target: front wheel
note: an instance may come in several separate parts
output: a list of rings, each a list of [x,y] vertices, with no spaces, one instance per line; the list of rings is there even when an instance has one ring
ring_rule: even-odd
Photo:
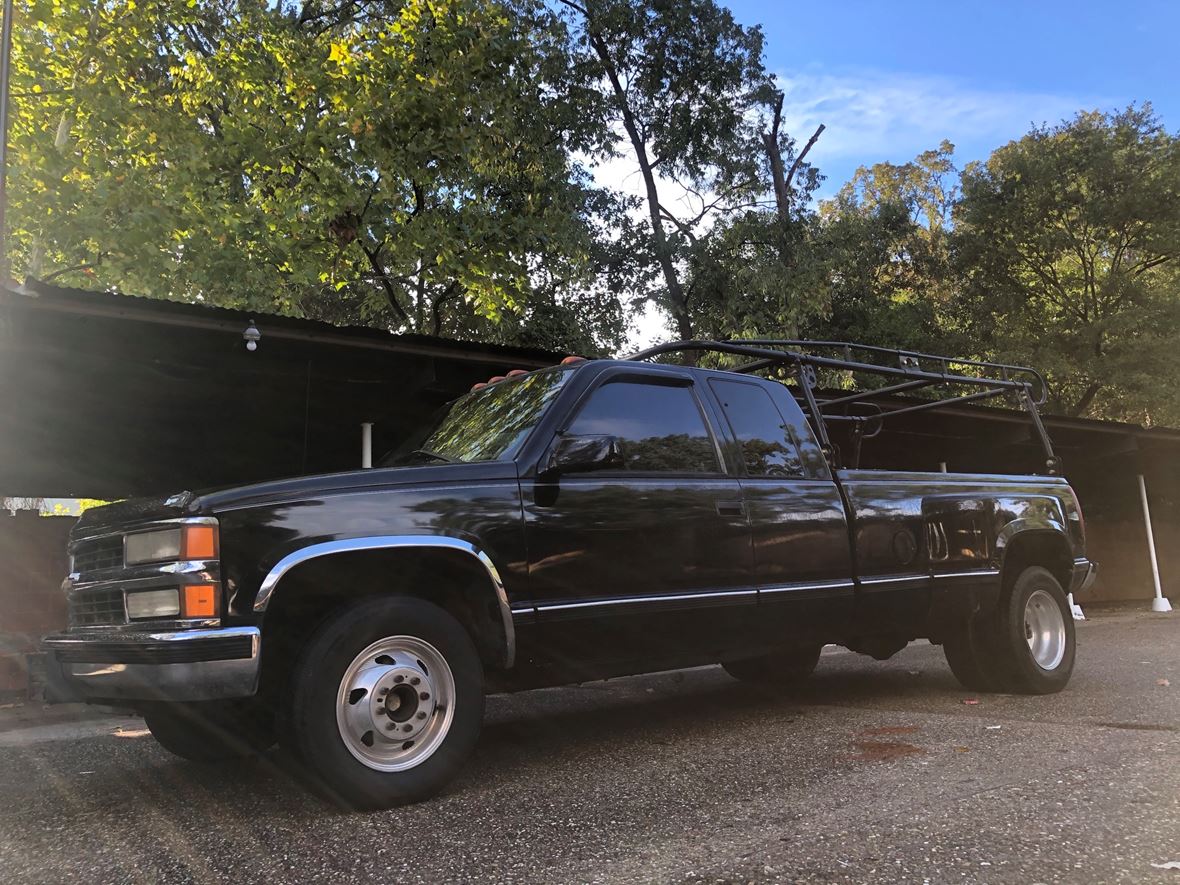
[[[482,667],[476,650],[463,627],[449,613],[426,601],[406,597],[368,600],[349,607],[328,620],[310,641],[294,672],[287,723],[294,747],[320,791],[341,804],[355,809],[377,809],[414,802],[435,794],[455,775],[475,745],[482,723],[484,704]]]
[[[191,761],[210,763],[261,754],[275,744],[274,720],[267,707],[254,699],[243,700],[153,704],[142,709],[146,725],[158,743],[173,754]]]

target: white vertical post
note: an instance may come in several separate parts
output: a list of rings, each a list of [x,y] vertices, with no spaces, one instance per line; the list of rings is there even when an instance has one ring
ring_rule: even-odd
[[[939,461],[939,471],[943,473],[948,473],[948,466],[946,461]]]
[[[361,455],[361,468],[368,469],[372,467],[372,422],[362,422],[361,427],[362,432],[361,435],[362,442]]]
[[[1152,610],[1156,612],[1171,612],[1170,602],[1163,596],[1158,563],[1146,486],[1144,475],[1138,474],[1138,479],[1143,515],[1149,551],[1153,577],[1155,594],[1152,604]]]

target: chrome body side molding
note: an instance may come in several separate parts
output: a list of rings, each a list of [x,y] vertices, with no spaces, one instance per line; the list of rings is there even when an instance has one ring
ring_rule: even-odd
[[[509,670],[514,665],[516,650],[514,622],[503,581],[497,568],[489,556],[473,543],[456,537],[440,535],[384,535],[341,539],[309,545],[289,553],[271,568],[261,584],[253,606],[255,612],[265,612],[281,579],[296,566],[313,559],[348,552],[370,551],[400,548],[429,548],[454,550],[472,556],[479,561],[487,573],[497,599],[505,636],[504,667]]]
[[[612,606],[654,603],[659,604],[692,602],[718,600],[737,600],[756,597],[757,591],[753,589],[736,589],[738,590],[708,591],[625,597],[615,597],[565,602],[530,605],[525,608],[517,609],[517,613],[525,613],[533,611],[540,613]]]
[[[739,605],[756,604],[760,598],[782,594],[849,591],[855,587],[852,581],[832,580],[827,581],[719,590],[712,590],[619,597],[609,597],[553,602],[537,601],[518,604],[512,611],[516,616],[542,615],[553,613],[610,608],[631,608],[647,606],[660,607],[710,606],[731,602]]]
[[[936,580],[941,579],[970,578],[981,578],[996,577],[1001,574],[1000,570],[995,568],[988,567],[986,568],[965,571],[945,572],[935,572],[932,577]]]

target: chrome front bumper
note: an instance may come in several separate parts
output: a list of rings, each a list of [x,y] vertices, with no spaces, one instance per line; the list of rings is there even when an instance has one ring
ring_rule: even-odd
[[[1090,589],[1096,579],[1098,571],[1098,564],[1087,559],[1081,558],[1074,560],[1072,575],[1068,593],[1080,593]]]
[[[46,699],[52,702],[108,700],[163,701],[194,701],[251,696],[257,691],[260,668],[260,632],[255,626],[161,632],[104,632],[99,630],[59,634],[45,638]]]

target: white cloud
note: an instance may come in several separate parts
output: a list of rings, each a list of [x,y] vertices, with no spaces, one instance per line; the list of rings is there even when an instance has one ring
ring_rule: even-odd
[[[961,160],[982,158],[992,149],[1024,134],[1033,125],[1058,122],[1073,116],[1079,109],[1110,106],[1111,102],[1095,96],[1066,95],[975,87],[953,78],[871,70],[839,73],[805,72],[780,73],[779,78],[786,93],[784,116],[788,131],[801,143],[823,122],[827,128],[809,157],[829,176],[828,187],[839,187],[848,169],[883,161],[903,162],[947,139],[958,146]]]

